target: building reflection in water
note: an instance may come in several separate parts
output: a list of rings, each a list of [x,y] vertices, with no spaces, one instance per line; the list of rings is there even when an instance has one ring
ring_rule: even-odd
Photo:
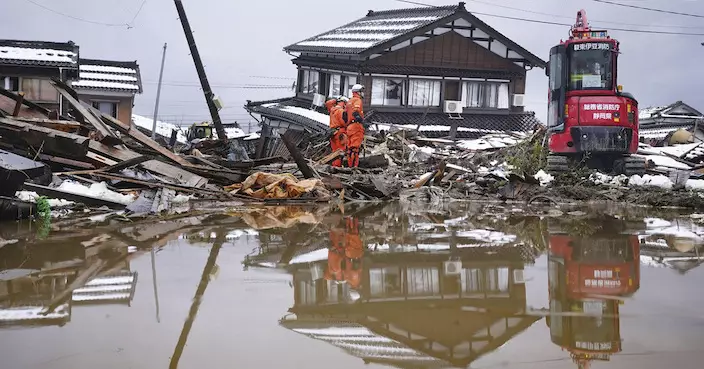
[[[632,295],[639,289],[640,273],[640,242],[636,232],[629,232],[626,223],[617,219],[604,219],[576,227],[560,222],[551,221],[549,228],[549,279],[550,313],[546,321],[549,328],[552,342],[570,353],[572,359],[579,369],[590,367],[592,361],[609,361],[612,354],[620,352],[622,339],[620,329],[619,308],[624,298]]]
[[[71,321],[72,309],[75,305],[109,304],[118,304],[129,305],[133,297],[137,279],[137,272],[130,270],[129,260],[135,249],[127,246],[117,247],[87,247],[79,242],[68,242],[60,244],[46,242],[33,245],[10,244],[0,248],[0,317],[0,326],[53,325],[63,325]]]
[[[504,242],[498,245],[476,243],[476,233],[458,232],[424,240],[421,248],[417,245],[362,245],[359,219],[347,217],[332,227],[329,234],[330,242],[327,248],[293,258],[289,266],[293,279],[294,305],[280,322],[283,327],[316,339],[326,341],[369,363],[381,363],[404,367],[436,367],[452,366],[465,367],[481,356],[496,349],[541,318],[526,315],[526,291],[523,276],[524,264],[535,262],[531,247],[515,242]]]

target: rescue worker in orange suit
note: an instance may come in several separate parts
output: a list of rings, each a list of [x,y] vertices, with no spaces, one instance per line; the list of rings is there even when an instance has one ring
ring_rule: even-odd
[[[364,135],[365,131],[364,124],[363,100],[364,96],[364,86],[356,83],[352,88],[352,98],[348,101],[346,109],[347,111],[347,119],[348,123],[347,127],[348,147],[347,153],[348,157],[348,167],[358,167],[359,163],[359,157],[360,149],[364,139]]]
[[[361,238],[359,232],[359,222],[357,218],[347,218],[346,221],[345,244],[345,255],[346,259],[345,272],[345,278],[352,289],[359,289],[361,283],[362,261],[364,250]]]
[[[347,146],[346,123],[346,106],[347,98],[343,96],[339,96],[339,97],[328,100],[325,104],[330,114],[330,128],[334,130],[333,135],[330,140],[330,143],[332,152],[339,150],[346,152]],[[342,167],[342,158],[337,158],[330,165],[337,167]]]
[[[345,280],[344,272],[345,254],[345,245],[344,230],[334,226],[329,233],[331,243],[328,249],[328,264],[323,276],[327,280],[342,282]]]

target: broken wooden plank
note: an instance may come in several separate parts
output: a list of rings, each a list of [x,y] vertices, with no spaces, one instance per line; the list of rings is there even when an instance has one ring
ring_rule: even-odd
[[[15,106],[13,110],[12,116],[14,117],[18,117],[24,100],[24,92],[19,92],[17,95]]]
[[[52,79],[51,83],[63,98],[75,109],[77,113],[81,115],[85,121],[93,126],[97,130],[96,139],[106,144],[114,144],[121,143],[121,141],[102,121],[98,116],[94,115],[93,111],[82,104],[70,91],[72,89],[62,82],[56,79]]]
[[[0,118],[0,135],[6,143],[10,143],[21,148],[26,148],[27,145],[37,149],[41,146],[44,153],[55,154],[67,157],[75,157],[80,158],[86,155],[90,138],[74,134],[63,132],[8,118]]]
[[[285,133],[281,135],[281,139],[292,156],[298,167],[303,175],[306,179],[314,178],[315,176],[312,170],[308,165],[306,160],[291,139],[289,135],[290,130],[285,132]]]
[[[444,161],[440,163],[439,167],[436,172],[433,183],[435,185],[439,185],[443,178],[445,173],[446,165],[446,161],[445,163]]]
[[[82,127],[80,123],[73,121],[38,118],[18,117],[14,117],[13,119],[24,122],[31,123],[59,131],[71,133],[75,133],[79,131]]]
[[[102,118],[105,123],[124,134],[129,136],[138,142],[154,150],[178,164],[185,167],[191,167],[192,165],[188,161],[165,148],[140,131],[132,124],[126,124],[106,114],[102,114]]]
[[[157,160],[150,160],[140,164],[143,168],[153,172],[179,181],[181,184],[199,188],[205,187],[209,183],[207,179],[199,175],[164,162]],[[121,150],[90,140],[89,145],[90,152],[94,154],[88,156],[92,159],[110,166],[116,165],[120,162],[134,159],[141,156],[141,155],[130,150]]]
[[[212,196],[232,198],[233,196],[227,192],[196,188],[173,184],[149,182],[135,179],[130,177],[99,172],[92,172],[91,175],[103,178],[123,181],[125,182],[137,184],[152,188],[167,188],[182,192],[199,194],[208,196]]]
[[[22,187],[26,190],[35,192],[41,195],[44,195],[50,198],[64,199],[70,201],[81,203],[90,206],[98,206],[96,207],[106,206],[112,209],[124,209],[126,205],[113,201],[100,198],[63,191],[58,189],[29,183],[25,183]]]
[[[329,154],[318,161],[316,164],[319,165],[327,164],[332,161],[338,158],[339,157],[344,156],[344,151],[339,149]]]
[[[414,186],[414,188],[420,188],[426,185],[435,174],[436,173],[434,170],[433,172],[429,172],[422,175],[418,181]]]

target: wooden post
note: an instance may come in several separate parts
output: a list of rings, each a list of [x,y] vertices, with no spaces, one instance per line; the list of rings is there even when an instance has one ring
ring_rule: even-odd
[[[300,152],[296,146],[291,140],[288,134],[288,131],[281,135],[281,139],[291,154],[298,167],[301,171],[303,175],[306,179],[314,178],[315,176],[312,170],[307,164],[306,160]]]
[[[19,92],[17,95],[15,107],[12,115],[16,118],[19,114],[24,101],[24,92]]]

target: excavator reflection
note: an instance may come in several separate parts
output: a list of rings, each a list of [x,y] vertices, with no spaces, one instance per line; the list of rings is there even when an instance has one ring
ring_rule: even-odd
[[[621,351],[619,307],[623,302],[622,297],[630,296],[639,289],[640,271],[640,263],[639,259],[640,243],[637,234],[629,234],[626,223],[617,219],[610,219],[583,224],[579,227],[549,224],[549,280],[550,314],[546,320],[553,343],[570,352],[570,356],[579,369],[588,369],[594,360],[609,361],[611,355]]]

